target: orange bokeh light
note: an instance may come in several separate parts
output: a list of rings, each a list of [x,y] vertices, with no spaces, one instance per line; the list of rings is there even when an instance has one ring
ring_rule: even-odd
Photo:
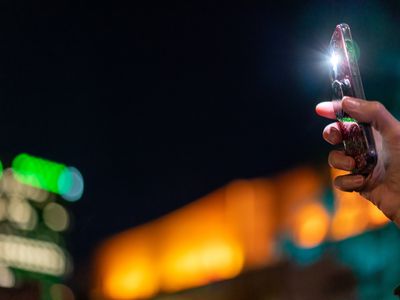
[[[156,285],[157,280],[152,275],[152,269],[145,263],[137,261],[133,263],[129,261],[123,266],[115,267],[109,272],[107,277],[104,282],[103,291],[105,295],[113,299],[120,299],[145,298],[149,297],[155,294],[158,289]]]
[[[161,279],[163,291],[171,292],[195,286],[203,285],[215,281],[235,277],[242,270],[243,264],[243,250],[238,246],[234,242],[221,238],[217,240],[205,242],[200,245],[189,245],[183,249],[173,249],[176,251],[164,256],[163,263],[163,276]]]
[[[246,267],[262,266],[269,262],[273,256],[272,248],[276,224],[272,208],[273,200],[271,183],[265,180],[239,180],[158,220],[120,234],[105,242],[97,254],[95,270],[96,280],[95,297],[118,300],[147,298],[161,291],[170,292],[203,285],[219,280],[228,279],[236,276]]]
[[[321,177],[311,168],[299,168],[272,181],[264,179],[246,180],[237,180],[210,194],[153,222],[128,230],[113,237],[104,243],[98,250],[95,262],[95,279],[93,299],[110,300],[128,300],[148,298],[162,292],[171,292],[204,285],[214,281],[232,278],[247,269],[261,268],[278,260],[280,254],[276,250],[277,235],[282,232],[289,233],[297,245],[304,248],[311,248],[320,245],[328,236],[334,240],[341,240],[361,233],[366,230],[387,224],[388,220],[376,207],[356,193],[347,193],[334,189],[336,207],[333,216],[329,215],[320,201],[325,188]],[[344,173],[337,170],[332,170],[333,177]]]
[[[306,248],[310,248],[318,246],[319,244],[323,242],[327,234],[329,227],[329,215],[321,204],[317,202],[311,202],[306,204],[299,208],[297,212],[294,216],[293,238],[295,243],[301,247]]]

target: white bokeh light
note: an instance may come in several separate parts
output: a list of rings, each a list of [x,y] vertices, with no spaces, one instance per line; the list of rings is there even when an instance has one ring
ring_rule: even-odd
[[[333,67],[334,68],[336,69],[339,62],[340,62],[340,58],[336,53],[332,53],[330,60],[331,63]]]

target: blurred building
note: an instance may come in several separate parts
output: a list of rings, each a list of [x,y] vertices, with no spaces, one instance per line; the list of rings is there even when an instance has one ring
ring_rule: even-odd
[[[389,220],[373,205],[355,193],[345,193],[331,189],[329,172],[317,171],[311,168],[301,168],[271,179],[238,180],[178,210],[150,223],[125,231],[105,241],[97,251],[94,264],[92,300],[159,299],[384,299],[390,296],[400,273],[391,262],[400,259],[400,235],[397,229],[387,225]],[[337,176],[338,170],[331,170]]]

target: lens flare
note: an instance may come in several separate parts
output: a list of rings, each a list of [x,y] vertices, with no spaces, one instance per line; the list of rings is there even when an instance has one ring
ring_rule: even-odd
[[[340,58],[336,53],[332,53],[330,60],[330,62],[334,69],[336,69],[339,62],[340,62]]]

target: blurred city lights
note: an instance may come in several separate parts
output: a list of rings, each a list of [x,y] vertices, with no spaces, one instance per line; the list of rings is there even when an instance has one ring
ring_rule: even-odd
[[[56,203],[48,203],[43,210],[43,219],[46,225],[51,229],[55,231],[63,231],[67,229],[69,224],[69,219],[68,214],[65,208],[60,205]]]
[[[0,220],[2,221],[6,219],[7,217],[7,201],[4,197],[4,196],[0,198]]]
[[[15,284],[15,277],[11,271],[7,266],[0,265],[0,287],[7,288],[13,287]]]
[[[61,284],[55,284],[51,286],[50,290],[51,300],[75,300],[75,297],[71,289],[65,285]]]
[[[301,247],[308,248],[316,247],[324,241],[327,235],[330,221],[329,216],[327,212],[321,203],[316,202],[312,202],[302,206],[296,213],[294,217],[294,225],[293,234],[294,242]]]
[[[84,189],[84,183],[83,178],[80,172],[76,168],[72,167],[69,167],[64,170],[59,179],[59,186],[62,187],[68,187],[67,189],[61,188],[60,189],[60,193],[63,198],[68,201],[76,201],[80,199],[83,193]],[[67,185],[62,183],[66,181],[71,183]]]
[[[6,169],[0,181],[0,219],[10,224],[0,235],[0,263],[13,268],[35,273],[40,273],[55,276],[63,276],[67,270],[68,262],[64,252],[57,244],[60,240],[60,236],[54,233],[68,229],[69,219],[66,209],[59,204],[55,202],[54,194],[42,190],[43,186],[51,187],[53,183],[35,184],[46,180],[46,172],[60,169],[60,164],[46,163],[48,168],[40,171],[42,160],[34,157],[32,161],[27,155],[20,155],[14,162],[16,170]],[[35,230],[34,236],[39,236],[50,240],[44,241],[20,236],[22,230]],[[43,223],[50,229],[44,229]]]
[[[35,281],[41,286],[40,299],[63,300],[74,300],[74,296],[71,290],[63,285],[54,283],[61,280],[72,268],[67,252],[63,250],[64,242],[61,232],[67,229],[69,225],[69,217],[67,209],[57,202],[59,194],[67,201],[75,201],[81,198],[84,186],[82,176],[77,169],[26,154],[20,154],[12,161],[12,168],[3,169],[0,161],[0,226],[0,287],[18,289],[27,282]]]
[[[120,249],[112,247],[108,249],[109,253],[113,255],[105,262],[104,270],[107,270],[107,276],[102,277],[102,285],[101,289],[103,294],[112,299],[120,299],[145,298],[149,297],[155,294],[159,290],[158,272],[156,262],[152,254],[152,249],[148,242],[150,237],[146,237],[146,234],[140,232],[134,235],[138,238],[126,243],[121,240]]]
[[[76,168],[72,167],[68,167],[62,164],[36,157],[24,153],[17,156],[12,163],[12,168],[15,174],[15,176],[21,183],[54,193],[59,194],[65,199],[69,201],[76,201],[82,196],[84,185],[82,176]]]
[[[305,262],[315,261],[321,256],[329,240],[342,240],[384,225],[389,221],[379,210],[356,193],[346,193],[334,190],[335,203],[328,211],[323,200],[326,190],[323,180],[317,172],[310,168],[299,168],[273,179],[237,180],[218,190],[190,204],[155,221],[119,234],[107,241],[99,248],[96,258],[94,299],[140,299],[150,297],[159,293],[169,293],[200,286],[216,281],[233,278],[245,270],[264,267],[279,260],[283,249],[294,252],[289,255]],[[278,244],[278,234],[286,234],[290,248]],[[332,177],[343,174],[337,170],[332,170]]]
[[[32,230],[36,226],[37,218],[36,213],[33,209],[28,203],[27,201],[23,200],[10,201],[8,205],[7,210],[8,219],[14,223],[19,227],[23,229]]]
[[[10,167],[4,171],[4,175],[0,181],[0,189],[13,197],[25,198],[37,202],[43,202],[48,199],[49,195],[47,191],[24,184],[16,180],[12,169]]]
[[[15,177],[21,182],[25,184],[29,185],[55,193],[59,194],[60,190],[58,183],[59,178],[64,171],[66,167],[65,165],[53,162],[44,159],[38,158],[24,153],[19,155],[13,160],[12,164],[12,168],[15,174]],[[67,189],[70,182],[64,181],[64,186],[61,186],[62,190]]]
[[[0,234],[0,262],[14,268],[40,273],[58,276],[63,275],[67,269],[67,262],[63,251],[56,244],[48,242],[41,241],[10,235]]]
[[[160,291],[170,292],[203,285],[212,282],[235,277],[246,267],[260,267],[270,263],[273,257],[273,237],[276,227],[276,221],[273,215],[273,186],[268,180],[239,180],[155,222],[121,234],[105,243],[98,253],[96,276],[99,281],[98,290],[109,299],[135,299],[150,296]]]
[[[234,277],[239,274],[243,267],[244,262],[243,249],[234,242],[221,235],[218,239],[212,238],[202,241],[198,245],[182,244],[184,248],[177,248],[173,249],[163,257],[162,285],[163,290],[170,292],[201,285],[220,280]]]

